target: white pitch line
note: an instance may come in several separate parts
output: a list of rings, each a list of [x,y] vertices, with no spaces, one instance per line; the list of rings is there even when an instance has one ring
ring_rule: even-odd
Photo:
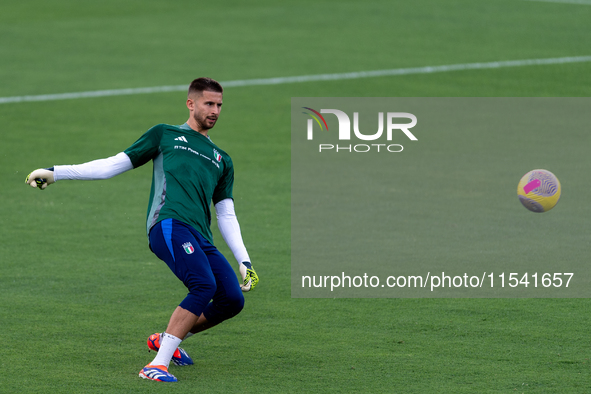
[[[591,5],[591,0],[525,0],[528,1],[546,2],[553,3],[559,3],[574,4]]]
[[[273,85],[319,81],[331,81],[375,77],[394,76],[418,74],[427,74],[454,71],[527,66],[591,62],[591,56],[580,56],[578,57],[569,57],[504,61],[433,66],[365,71],[344,73],[324,74],[256,79],[225,81],[220,82],[225,88],[230,87]],[[25,102],[46,101],[112,96],[143,94],[164,92],[185,91],[189,85],[170,85],[167,86],[103,90],[80,92],[22,96],[0,97],[0,104]]]

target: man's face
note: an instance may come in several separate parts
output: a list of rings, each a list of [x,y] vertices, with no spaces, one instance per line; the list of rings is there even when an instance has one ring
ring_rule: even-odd
[[[204,91],[200,94],[195,94],[187,100],[187,105],[193,118],[201,130],[208,130],[214,127],[221,111],[223,94],[221,93],[210,91]]]

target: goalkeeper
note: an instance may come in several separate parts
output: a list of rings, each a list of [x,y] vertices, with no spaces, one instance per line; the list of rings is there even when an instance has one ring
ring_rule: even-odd
[[[149,348],[158,352],[154,360],[140,371],[139,376],[151,380],[173,382],[178,380],[167,371],[171,360],[178,365],[190,365],[194,362],[178,344],[190,336],[214,326],[238,314],[243,308],[244,298],[242,293],[254,288],[259,281],[243,242],[235,212],[232,193],[234,177],[233,165],[230,157],[209,139],[208,132],[216,123],[222,107],[223,87],[211,78],[198,78],[191,83],[186,104],[189,110],[189,120],[181,126],[160,124],[151,128],[126,150],[112,157],[77,165],[67,165],[35,170],[27,177],[26,184],[44,189],[50,184],[62,180],[91,180],[106,179],[143,165],[149,161],[153,161],[153,177],[146,226],[151,251],[165,262],[188,289],[188,294],[172,314],[165,332],[151,335],[148,340]],[[231,266],[225,258],[212,244],[210,204],[214,203],[220,232],[239,264],[243,284],[238,282]]]

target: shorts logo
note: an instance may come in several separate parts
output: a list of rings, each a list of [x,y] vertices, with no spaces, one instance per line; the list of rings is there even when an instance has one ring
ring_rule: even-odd
[[[188,243],[184,243],[182,246],[187,254],[191,254],[193,253],[195,249],[194,248],[190,242],[186,242]]]

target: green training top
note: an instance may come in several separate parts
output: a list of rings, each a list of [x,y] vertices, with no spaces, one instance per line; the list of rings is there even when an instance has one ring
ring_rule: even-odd
[[[160,124],[151,128],[124,152],[129,156],[134,168],[140,167],[149,161],[153,160],[153,176],[147,216],[147,233],[156,224],[164,219],[173,218],[190,225],[213,244],[211,229],[211,202],[216,203],[227,198],[232,198],[234,175],[233,165],[230,156],[220,149],[208,138],[193,130],[186,124],[179,126]]]

